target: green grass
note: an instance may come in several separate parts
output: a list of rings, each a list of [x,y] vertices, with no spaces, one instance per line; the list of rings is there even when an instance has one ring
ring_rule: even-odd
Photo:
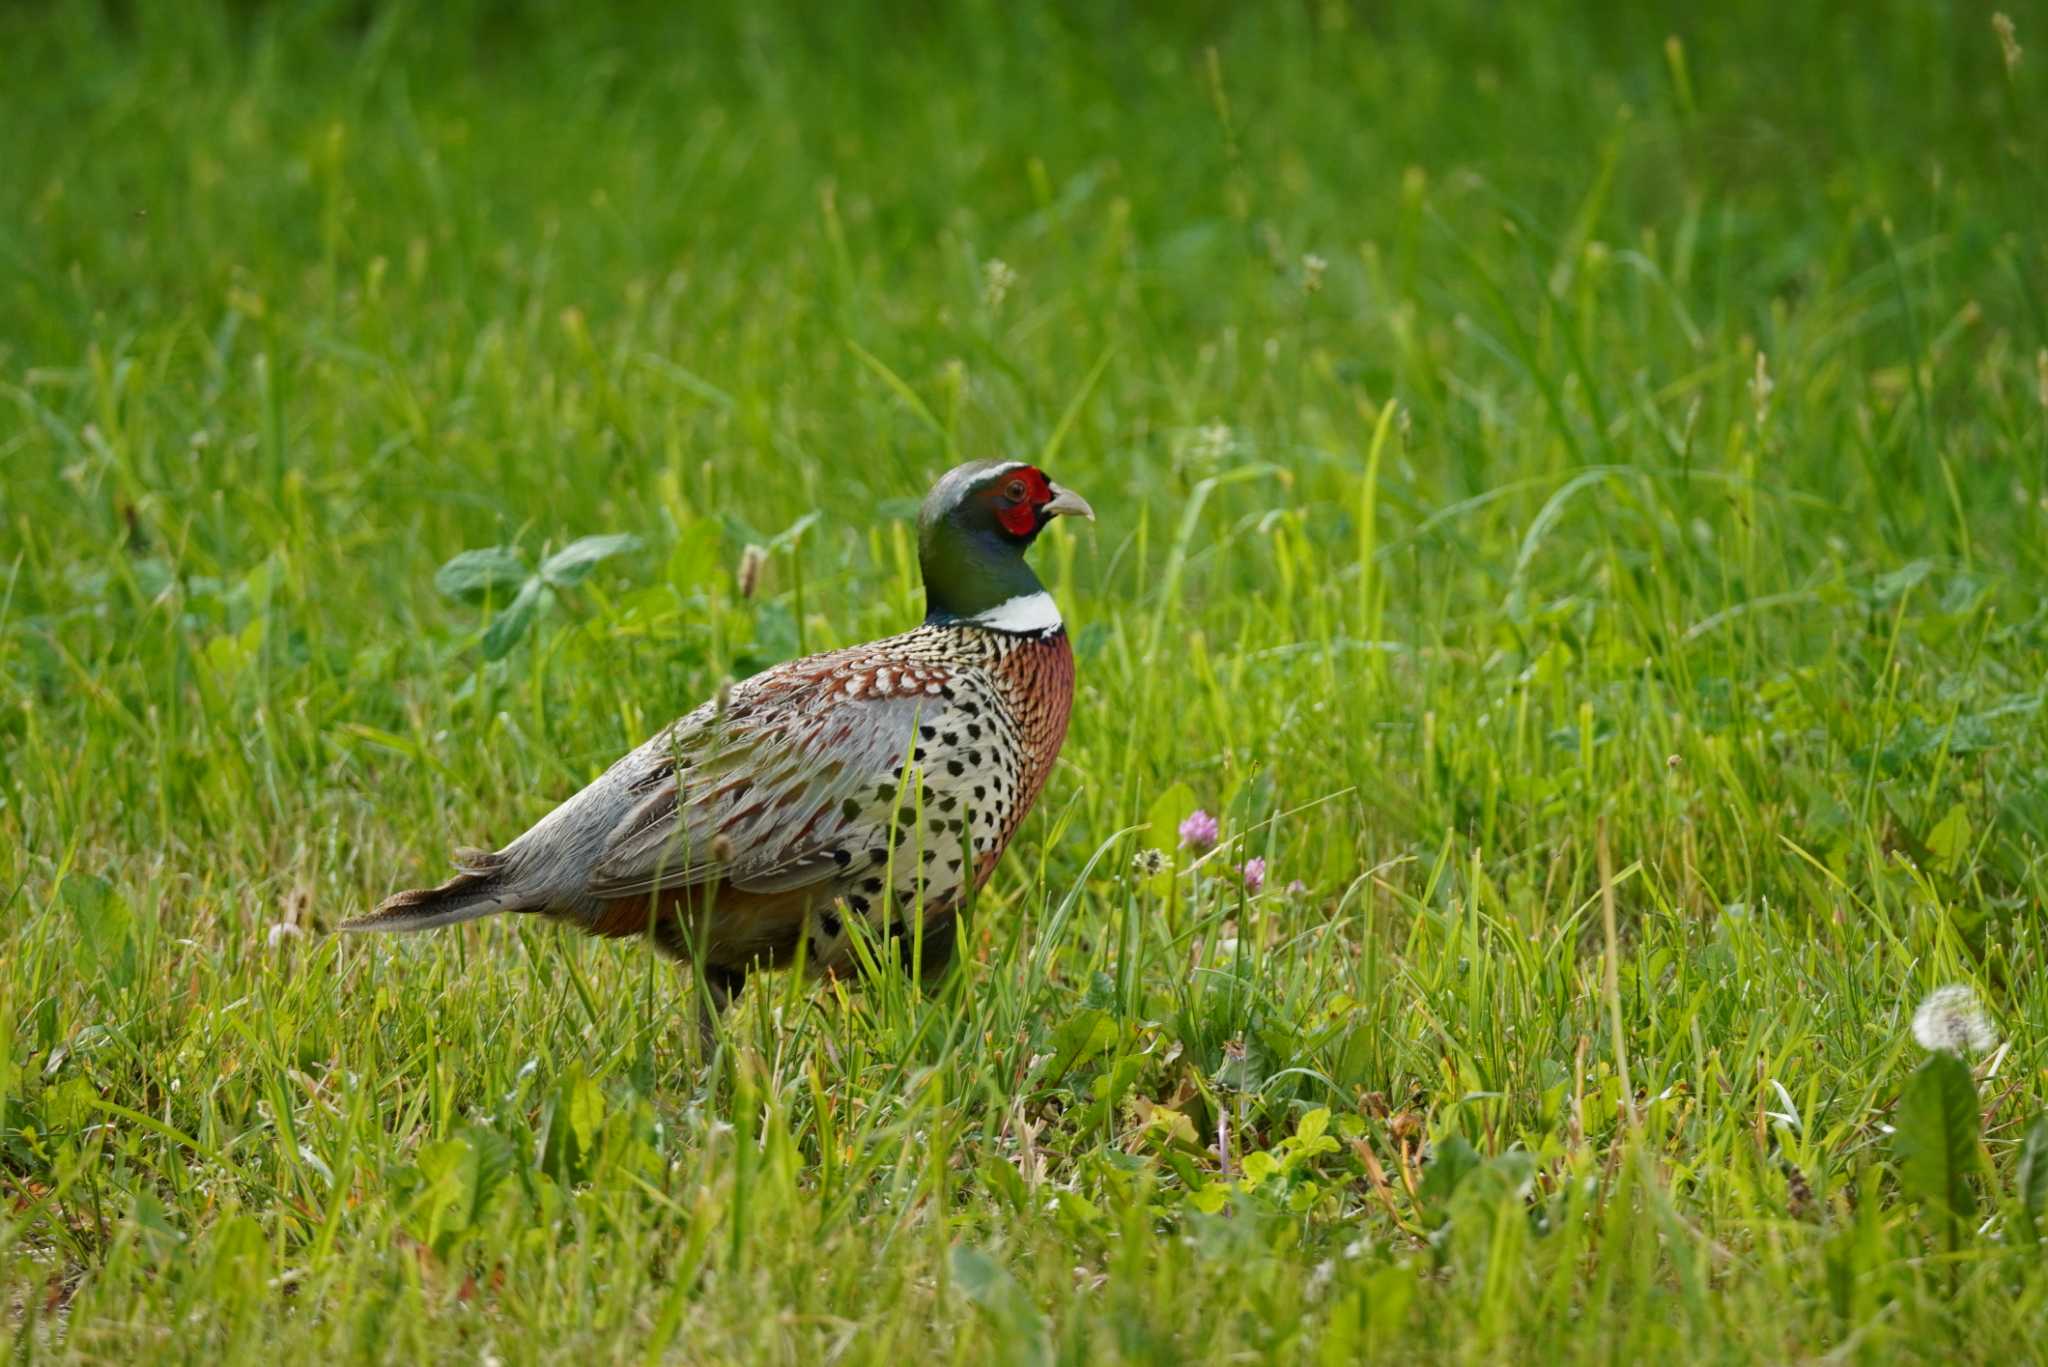
[[[1332,4],[854,9],[588,17],[576,6],[9,6],[0,26],[0,1078],[0,1327],[11,1359],[912,1361],[1889,1359],[2013,1361],[2039,1352],[2048,1256],[2032,1239],[2021,1141],[2048,1104],[2048,85],[2048,11],[2011,4],[2025,60],[2008,73],[1987,9],[1960,3],[1630,7]],[[640,949],[507,920],[405,941],[336,940],[319,931],[441,868],[448,846],[506,839],[725,677],[907,626],[919,612],[909,502],[957,455],[1040,455],[1101,517],[1049,535],[1038,560],[1075,630],[1081,682],[1062,766],[976,911],[964,970],[936,992],[757,984],[701,1059],[686,978]],[[515,544],[527,560],[596,533],[638,537],[488,661],[483,608],[437,594],[435,569],[463,549]],[[1926,991],[1972,983],[2009,1043],[1968,1077],[1924,1070],[1906,1022]],[[1148,881],[1132,859],[1199,804],[1235,844],[1199,869]],[[815,512],[742,599],[739,554]],[[1226,866],[1265,857],[1268,888],[1247,899]]]

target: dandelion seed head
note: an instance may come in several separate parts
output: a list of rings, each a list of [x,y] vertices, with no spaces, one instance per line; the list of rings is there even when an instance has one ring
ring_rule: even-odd
[[[1913,1015],[1910,1029],[1914,1038],[1923,1048],[1932,1051],[1947,1050],[1967,1057],[1989,1052],[1998,1042],[1996,1031],[1973,989],[1967,985],[1952,984],[1935,989],[1925,997]]]
[[[1189,448],[1189,455],[1197,464],[1213,464],[1231,453],[1234,443],[1232,429],[1226,424],[1216,422],[1197,429]]]

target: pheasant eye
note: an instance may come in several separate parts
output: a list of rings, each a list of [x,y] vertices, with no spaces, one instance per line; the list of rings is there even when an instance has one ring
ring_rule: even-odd
[[[1013,502],[1023,502],[1027,495],[1027,487],[1021,479],[1013,479],[1005,489],[1005,496]]]

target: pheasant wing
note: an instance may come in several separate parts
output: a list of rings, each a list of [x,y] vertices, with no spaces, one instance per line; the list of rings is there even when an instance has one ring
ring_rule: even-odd
[[[849,671],[830,668],[786,677],[773,670],[736,690],[723,716],[702,708],[657,742],[656,764],[636,804],[613,829],[592,871],[586,891],[602,901],[719,882],[743,892],[784,892],[828,879],[848,861],[849,840],[874,826],[878,807],[887,810],[920,716],[937,699],[849,690]]]

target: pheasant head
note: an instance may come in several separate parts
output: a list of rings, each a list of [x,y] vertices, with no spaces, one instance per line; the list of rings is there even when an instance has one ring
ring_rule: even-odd
[[[1058,613],[1024,556],[1039,534],[1057,516],[1073,514],[1093,520],[1093,511],[1083,497],[1058,485],[1037,468],[1024,462],[991,460],[959,465],[943,476],[926,497],[919,516],[920,562],[926,593],[928,623],[971,622],[1001,630],[1036,632],[1058,624]]]

